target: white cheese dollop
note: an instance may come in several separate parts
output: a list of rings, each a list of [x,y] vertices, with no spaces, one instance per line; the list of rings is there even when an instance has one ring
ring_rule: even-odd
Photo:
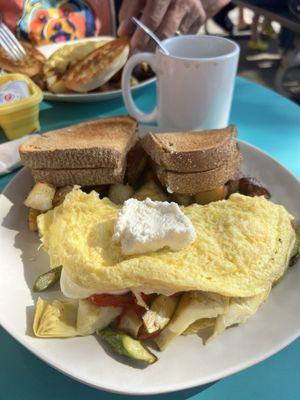
[[[189,218],[184,214],[176,203],[153,201],[148,198],[146,200],[140,201],[132,199],[127,200],[120,211],[115,226],[113,239],[120,242],[123,255],[128,255],[139,254],[158,250],[164,247],[168,247],[173,250],[179,250],[191,244],[196,239],[196,232]]]

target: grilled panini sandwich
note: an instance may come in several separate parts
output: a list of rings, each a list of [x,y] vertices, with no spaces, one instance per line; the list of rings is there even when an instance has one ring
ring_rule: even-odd
[[[5,50],[1,45],[0,48],[0,68],[8,72],[15,73],[22,73],[33,79],[38,84],[42,85],[43,77],[43,68],[45,57],[35,47],[28,43],[22,42],[22,44],[26,52],[25,56],[19,60],[14,60]]]
[[[66,45],[57,49],[45,62],[43,70],[48,90],[55,93],[65,93],[70,91],[65,86],[63,82],[63,77],[66,72],[73,66],[78,62],[86,58],[91,52],[107,43],[109,41],[114,39],[112,38],[105,39],[99,38],[96,40],[82,41],[75,41],[74,43]]]
[[[63,82],[65,87],[76,92],[87,92],[96,89],[105,83],[119,71],[123,67],[127,60],[129,53],[129,40],[126,38],[122,38],[111,41],[90,53],[87,57],[70,67],[63,77]]]
[[[76,184],[84,186],[110,184],[123,182],[126,165],[126,157],[128,152],[134,145],[137,139],[136,134],[136,121],[126,116],[95,119],[72,126],[43,134],[39,137],[30,139],[19,147],[21,162],[32,170],[32,174],[36,181],[47,182],[57,187]]]

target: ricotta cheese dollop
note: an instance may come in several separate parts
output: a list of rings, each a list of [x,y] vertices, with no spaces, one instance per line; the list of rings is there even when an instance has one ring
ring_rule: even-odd
[[[123,255],[131,255],[144,253],[158,250],[162,248],[167,247],[174,251],[179,250],[189,245],[195,240],[196,236],[195,230],[190,220],[182,211],[176,203],[170,202],[153,201],[148,198],[142,201],[131,199],[127,200],[120,211],[115,226],[113,240],[120,242]]]

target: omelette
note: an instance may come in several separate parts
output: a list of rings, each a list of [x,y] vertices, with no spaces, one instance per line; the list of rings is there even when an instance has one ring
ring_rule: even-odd
[[[190,246],[175,252],[167,248],[155,252],[131,256],[122,255],[120,244],[112,240],[115,223],[120,209],[106,198],[100,200],[96,192],[87,193],[75,188],[66,198],[63,204],[38,217],[38,226],[44,248],[49,254],[52,267],[62,265],[69,278],[79,286],[103,293],[125,290],[134,290],[138,292],[171,295],[177,292],[196,290],[215,293],[231,297],[247,297],[260,294],[272,286],[283,274],[287,267],[295,241],[295,232],[291,223],[292,217],[283,206],[277,205],[261,197],[249,197],[234,193],[229,199],[202,206],[194,204],[183,209],[184,213],[191,221],[196,231],[196,240]]]
[[[284,207],[273,203],[263,197],[249,197],[239,194],[232,194],[229,199],[210,203],[204,206],[194,204],[180,209],[192,224],[195,232],[195,240],[176,252],[167,247],[140,254],[124,255],[120,243],[114,240],[114,231],[120,211],[119,207],[106,198],[100,200],[97,192],[93,191],[88,194],[75,187],[66,197],[63,203],[38,217],[38,228],[43,247],[49,255],[51,268],[63,266],[60,281],[62,291],[69,299],[50,302],[40,298],[37,303],[33,326],[36,337],[62,337],[85,336],[96,332],[120,354],[151,364],[157,360],[156,356],[142,344],[142,340],[153,338],[159,350],[164,350],[180,335],[187,335],[209,330],[205,344],[209,342],[230,326],[244,322],[255,313],[268,297],[272,287],[285,273],[295,248],[296,236],[292,223],[293,218]]]

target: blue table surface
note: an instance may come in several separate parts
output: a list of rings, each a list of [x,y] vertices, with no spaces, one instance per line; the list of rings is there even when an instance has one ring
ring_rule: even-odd
[[[298,106],[275,93],[267,89],[237,77],[230,122],[237,125],[240,138],[262,149],[274,157],[298,177],[300,177],[300,110]],[[48,366],[24,348],[0,327],[0,400],[16,400],[20,399],[31,400],[58,400],[128,399],[131,397],[112,394],[90,388],[67,377]],[[179,399],[200,400],[226,399],[231,400],[259,400],[278,399],[293,400],[300,399],[300,340],[298,339],[282,351],[259,364],[210,385],[174,393],[156,396],[144,396],[145,399],[175,400]],[[41,125],[43,131],[64,126],[95,117],[127,113],[120,98],[103,103],[72,104],[49,102],[42,103],[40,117]],[[155,103],[155,87],[154,85],[139,91],[134,98],[142,109],[149,111]],[[7,184],[14,174],[12,173],[0,178],[0,191]],[[0,142],[6,139],[0,134]]]

